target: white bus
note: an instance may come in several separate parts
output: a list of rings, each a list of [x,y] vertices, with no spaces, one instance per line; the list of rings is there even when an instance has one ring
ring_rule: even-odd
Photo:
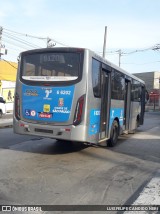
[[[134,132],[138,126],[143,124],[145,107],[145,83],[141,80],[125,71],[99,56],[90,50],[77,48],[45,48],[21,52],[20,57],[16,85],[14,115],[14,132],[19,134],[32,135],[53,138],[59,140],[76,141],[97,144],[105,140],[109,146],[113,146],[117,143],[117,139],[120,134]]]

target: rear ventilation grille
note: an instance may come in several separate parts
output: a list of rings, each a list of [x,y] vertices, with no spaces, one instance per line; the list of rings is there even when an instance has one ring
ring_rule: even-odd
[[[41,129],[35,128],[35,132],[41,132],[51,134],[53,134],[53,130]]]

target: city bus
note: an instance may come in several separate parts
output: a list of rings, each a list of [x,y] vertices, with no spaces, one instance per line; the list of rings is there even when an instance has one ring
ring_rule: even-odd
[[[57,48],[45,48],[26,51],[20,54],[16,84],[14,110],[14,132],[19,134],[39,136],[56,139],[56,140],[73,141],[93,144],[97,144],[102,142],[106,142],[108,146],[114,146],[117,142],[118,136],[125,133],[134,133],[138,126],[143,124],[145,108],[145,83],[140,79],[128,73],[122,69],[88,49],[82,48],[69,48],[63,47]]]

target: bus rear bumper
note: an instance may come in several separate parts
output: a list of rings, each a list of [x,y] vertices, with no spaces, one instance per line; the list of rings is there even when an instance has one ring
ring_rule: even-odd
[[[13,123],[13,128],[15,133],[25,135],[31,135],[44,137],[56,139],[63,140],[75,141],[86,142],[86,126],[82,125],[75,126],[71,125],[62,126],[58,126],[39,124],[29,123],[19,120],[19,121],[14,118]]]

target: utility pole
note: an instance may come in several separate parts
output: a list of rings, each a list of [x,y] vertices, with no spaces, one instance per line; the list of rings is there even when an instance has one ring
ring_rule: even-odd
[[[47,39],[47,48],[50,47],[50,44],[49,44],[51,40],[48,36]]]
[[[106,50],[106,46],[107,32],[107,26],[105,26],[104,40],[103,49],[103,58],[105,58]]]
[[[1,59],[1,54],[2,42],[1,43],[2,37],[2,33],[3,29],[0,25],[0,61]]]
[[[160,76],[159,78],[159,111],[160,109]]]
[[[47,48],[51,48],[57,45],[55,44],[57,43],[50,43],[52,42],[52,38],[51,40],[48,36],[47,39]]]
[[[159,51],[160,49],[160,44],[156,44],[152,49],[152,50],[157,51]],[[160,109],[160,75],[159,78],[157,78],[159,82],[159,111]]]
[[[1,56],[4,55],[8,54],[7,53],[7,49],[5,49],[5,45],[3,44],[2,43],[2,35],[3,29],[0,25],[0,59],[1,61]]]
[[[157,51],[160,49],[160,44],[156,44],[152,49],[152,50]]]
[[[121,60],[122,52],[120,48],[117,52],[118,52],[119,58],[119,68],[121,65]]]

